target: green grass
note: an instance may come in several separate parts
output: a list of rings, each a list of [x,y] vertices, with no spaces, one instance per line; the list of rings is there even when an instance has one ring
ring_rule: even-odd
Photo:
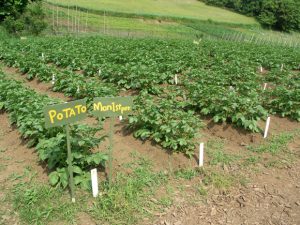
[[[0,25],[0,39],[6,39],[10,37],[6,30],[5,29],[5,28]]]
[[[125,1],[115,0],[79,0],[75,1],[65,0],[48,0],[49,2],[56,3],[64,5],[76,5],[84,8],[103,11],[103,10],[110,11],[135,14],[142,15],[150,15],[168,17],[189,18],[187,19],[212,20],[218,22],[232,23],[245,24],[258,24],[254,18],[247,17],[227,10],[215,7],[205,5],[205,4],[196,0],[181,0],[183,1],[175,0],[130,0]]]
[[[46,224],[50,222],[61,221],[65,221],[69,223],[74,222],[77,209],[80,205],[80,203],[73,204],[68,198],[66,198],[65,192],[60,189],[54,189],[49,186],[35,183],[29,184],[22,184],[22,183],[16,187],[13,192],[14,194],[13,200],[14,204],[14,208],[18,211],[20,219],[27,224]]]
[[[262,144],[263,145],[255,146],[248,146],[248,149],[254,152],[262,153],[266,152],[270,153],[274,155],[280,152],[284,152],[287,148],[288,143],[290,143],[294,138],[294,133],[281,133],[283,134],[276,135],[271,137],[267,142]]]
[[[221,140],[208,141],[207,149],[211,162],[206,168],[194,168],[177,170],[173,174],[160,172],[153,172],[151,162],[137,153],[131,154],[132,162],[121,165],[130,171],[130,174],[118,173],[116,176],[110,189],[107,182],[103,181],[100,188],[101,195],[97,198],[92,198],[90,192],[76,190],[76,203],[72,204],[70,200],[68,192],[59,188],[53,188],[46,184],[41,184],[36,181],[36,173],[33,172],[31,167],[26,167],[23,174],[13,174],[8,178],[11,182],[18,180],[18,183],[8,195],[7,201],[11,201],[23,224],[54,224],[58,223],[69,224],[76,223],[76,216],[80,213],[85,213],[89,216],[96,222],[100,224],[137,224],[144,218],[149,218],[151,222],[152,216],[158,212],[162,212],[173,204],[174,193],[181,189],[183,197],[186,190],[184,184],[189,184],[190,180],[198,178],[202,181],[193,186],[194,190],[202,199],[209,194],[211,189],[215,189],[226,191],[237,184],[246,186],[249,181],[239,173],[222,170],[218,165],[225,165],[239,162],[234,155],[224,153],[224,146],[225,142]],[[284,150],[289,142],[299,135],[299,131],[295,131],[274,136],[263,144],[258,146],[252,147],[253,152],[246,152],[247,157],[243,160],[248,165],[254,165],[262,160],[259,153],[269,153],[278,152]],[[277,158],[271,154],[272,158],[264,163],[266,167],[281,167],[289,164],[289,157]],[[178,183],[178,179],[185,179],[180,181],[180,186],[174,186],[173,179],[174,177]]]
[[[180,23],[174,22],[158,22],[157,20],[151,19],[130,18],[113,16],[107,16],[90,13],[82,12],[80,14],[74,10],[59,7],[57,8],[49,5],[47,8],[48,20],[50,27],[53,27],[53,12],[54,14],[54,29],[58,31],[64,31],[75,32],[74,20],[75,16],[79,21],[79,26],[80,32],[82,32],[108,34],[112,33],[116,31],[126,33],[130,32],[134,32],[142,34],[147,34],[151,36],[167,36],[176,38],[184,35],[189,37],[194,36],[199,32],[190,27],[184,25]],[[59,22],[57,26],[56,20],[57,14]],[[78,24],[77,27],[78,30]]]
[[[106,181],[102,182],[100,189],[101,195],[97,198],[92,198],[91,193],[77,189],[76,192],[76,203],[71,202],[68,192],[58,187],[54,188],[46,184],[39,184],[36,179],[36,173],[33,173],[30,168],[26,168],[23,174],[13,174],[9,180],[18,180],[18,183],[9,194],[8,201],[12,202],[14,209],[18,214],[22,224],[75,224],[78,213],[86,213],[100,224],[135,224],[142,218],[150,216],[149,211],[156,208],[149,200],[151,196],[154,196],[156,190],[168,181],[168,176],[162,173],[153,172],[151,164],[147,159],[137,155],[133,155],[133,162],[126,166],[133,171],[129,174],[119,173],[114,180],[110,188]],[[162,195],[157,202],[159,208],[163,208],[172,204],[172,200],[169,195]]]
[[[50,4],[45,4],[49,15],[48,21],[51,28],[53,24],[53,14],[55,23],[58,15],[59,26],[55,25],[56,32],[64,32],[75,33],[73,25],[75,16],[78,20],[80,25],[80,32],[84,34],[86,30],[88,34],[97,33],[118,36],[127,36],[142,37],[147,36],[165,38],[188,39],[209,38],[224,39],[236,42],[251,42],[259,44],[269,44],[281,46],[285,46],[300,47],[300,38],[299,33],[290,33],[290,34],[274,31],[262,29],[259,24],[253,23],[243,23],[236,19],[234,24],[230,21],[206,20],[185,17],[185,19],[179,17],[175,17],[143,14],[138,15],[121,12],[111,11],[104,13],[103,9],[98,9],[94,6],[93,10],[87,10],[84,5],[76,12],[71,6],[68,10],[67,6],[62,7],[57,7]],[[58,3],[57,0],[53,0],[52,3]],[[64,2],[58,2],[62,6]],[[136,4],[141,4],[137,0]],[[118,4],[124,4],[122,1]],[[168,4],[173,4],[172,1]]]
[[[175,176],[177,179],[180,178],[188,180],[190,180],[197,176],[198,174],[198,172],[194,169],[182,169],[178,170],[174,172]]]
[[[225,143],[223,140],[217,139],[213,139],[208,141],[207,146],[206,152],[209,157],[209,164],[212,165],[220,165],[222,166],[231,164],[233,162],[239,158],[237,155],[229,154],[224,151],[224,147]]]
[[[115,179],[113,186],[109,189],[102,187],[105,191],[101,198],[98,198],[90,212],[96,220],[109,223],[110,224],[136,224],[142,216],[145,217],[148,211],[146,208],[149,203],[150,196],[154,195],[156,189],[167,181],[167,176],[162,173],[154,173],[151,169],[151,165],[148,160],[140,157],[136,158],[137,163],[131,164],[132,173],[128,175],[123,174],[119,174]],[[169,200],[162,198],[161,204],[169,204]]]
[[[197,187],[197,192],[202,196],[207,196],[208,195],[208,191],[207,190],[204,186],[200,185],[201,186]]]
[[[299,156],[288,148],[288,144],[292,142],[295,138],[299,138],[300,134],[299,130],[296,130],[292,132],[286,132],[279,134],[275,135],[268,139],[263,143],[259,145],[255,145],[247,146],[247,149],[251,151],[251,156],[245,159],[243,165],[245,166],[256,165],[257,163],[261,163],[267,168],[271,167],[282,168],[290,167],[295,161]],[[263,158],[262,153],[264,156]]]
[[[208,186],[212,186],[215,188],[222,190],[226,190],[233,186],[236,182],[236,178],[233,176],[225,172],[221,172],[214,170],[204,170],[201,172],[204,176],[204,177],[202,181],[204,185]]]

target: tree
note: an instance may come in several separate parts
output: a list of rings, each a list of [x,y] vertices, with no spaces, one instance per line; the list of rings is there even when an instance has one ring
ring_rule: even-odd
[[[291,0],[282,0],[284,1],[280,1],[277,9],[276,14],[277,20],[274,26],[278,29],[281,30],[289,31],[294,30],[300,30],[300,4],[299,0],[298,2]]]
[[[24,13],[25,10],[27,6],[30,2],[39,1],[37,0],[0,0],[0,22],[4,20],[7,16],[9,16],[13,18],[16,18],[20,16],[20,14]]]
[[[21,35],[25,34],[36,35],[40,34],[47,26],[47,24],[44,19],[45,19],[45,14],[40,0],[9,0],[4,2],[4,0],[0,0],[1,5],[4,6],[1,10],[1,22],[3,26],[10,34],[17,35]]]
[[[208,4],[232,9],[243,14],[256,17],[262,26],[279,30],[284,31],[300,31],[300,0],[201,0]]]

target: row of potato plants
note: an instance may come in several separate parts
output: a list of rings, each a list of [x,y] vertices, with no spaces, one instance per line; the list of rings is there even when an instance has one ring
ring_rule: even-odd
[[[102,97],[103,96],[116,96],[118,93],[118,88],[116,88],[114,84],[102,82],[99,78],[93,77],[88,79],[83,75],[79,73],[75,73],[71,71],[65,70],[61,70],[45,63],[42,59],[33,57],[35,56],[28,54],[24,59],[24,55],[16,51],[4,52],[2,50],[2,54],[0,54],[0,58],[7,66],[12,67],[18,68],[22,74],[26,74],[26,78],[29,80],[36,78],[42,82],[52,82],[53,80],[52,90],[58,92],[62,92],[67,96],[72,97],[77,99],[87,97],[89,100],[96,96]]]
[[[1,71],[0,76],[0,110],[6,111],[9,115],[10,122],[16,126],[21,135],[22,139],[26,141],[29,147],[34,147],[39,157],[40,161],[46,164],[49,171],[49,180],[52,185],[60,185],[65,188],[68,183],[66,137],[63,127],[46,129],[44,125],[45,123],[43,112],[43,108],[47,105],[61,103],[59,99],[52,99],[44,95],[38,94],[32,90],[24,87],[20,82],[10,79],[8,79]],[[93,153],[92,150],[100,144],[105,137],[96,135],[96,133],[102,129],[101,125],[96,127],[92,127],[85,125],[75,125],[71,127],[71,140],[74,171],[74,180],[75,184],[87,189],[90,188],[90,175],[89,170],[95,167],[104,166],[108,158],[106,153],[101,152]]]
[[[105,76],[111,71],[109,78],[120,75],[126,77],[130,75],[134,76],[135,74],[139,77],[144,73],[148,74],[149,71],[161,81],[168,81],[169,77],[176,73],[180,73],[185,71],[190,68],[194,69],[201,68],[208,69],[212,71],[222,72],[231,71],[234,73],[236,69],[242,70],[249,67],[254,70],[261,65],[268,70],[279,69],[283,63],[286,70],[295,69],[299,69],[299,63],[300,57],[299,52],[293,49],[281,49],[271,46],[257,46],[253,44],[248,44],[238,45],[234,43],[219,41],[202,41],[198,46],[188,41],[167,41],[152,39],[126,39],[90,37],[91,38],[47,38],[37,39],[32,42],[17,42],[7,43],[20,52],[33,54],[38,58],[44,52],[44,58],[47,63],[53,63],[58,66],[75,70],[83,70],[86,75],[93,76],[97,75],[100,68]],[[126,82],[126,85],[131,86],[130,79]],[[151,73],[147,78],[151,80]],[[133,84],[132,88],[137,85]]]
[[[188,109],[188,105],[179,100],[178,96],[182,96],[181,91],[176,88],[171,88],[169,92],[159,96],[153,95],[146,90],[141,91],[139,95],[135,100],[135,107],[134,105],[135,114],[129,117],[129,122],[128,127],[134,131],[134,136],[143,140],[150,139],[157,143],[159,143],[165,148],[177,152],[182,152],[189,156],[193,155],[195,148],[195,142],[199,135],[199,131],[203,124],[202,120],[199,117],[192,109]],[[164,91],[160,90],[161,94]]]
[[[170,120],[157,120],[160,122],[148,122],[154,121],[151,112],[155,109],[159,118],[170,114],[179,115],[183,112],[191,111],[195,114],[211,115],[215,122],[229,122],[255,132],[259,131],[256,121],[266,118],[269,113],[276,113],[282,116],[288,116],[299,121],[299,78],[290,71],[297,68],[299,60],[299,53],[262,47],[256,50],[254,45],[234,45],[227,42],[201,42],[198,46],[188,42],[176,41],[140,40],[132,40],[108,38],[86,38],[80,39],[58,38],[56,39],[42,39],[28,43],[18,43],[11,47],[21,57],[25,54],[33,58],[40,59],[43,52],[42,62],[46,65],[50,63],[73,70],[83,70],[86,81],[94,77],[100,78],[102,82],[114,83],[123,88],[141,90],[148,93],[148,99],[140,94],[138,100],[141,111],[137,108],[135,118],[130,120],[136,136],[142,138],[147,137],[164,146],[176,151],[189,151],[186,146],[192,146],[193,135],[181,134],[189,144],[182,146],[175,134],[168,144],[169,134],[157,128],[164,125]],[[171,107],[161,94],[161,86],[166,86],[174,83],[174,74],[179,76],[180,86],[186,93],[185,108]],[[268,74],[264,76],[256,71],[260,65],[269,70]],[[271,87],[263,92],[262,87],[264,82],[270,82]],[[173,126],[174,132],[180,134],[180,127]],[[284,63],[284,70],[280,71],[280,63]],[[271,77],[282,77],[277,82]],[[152,103],[152,109],[148,107],[150,98]],[[293,84],[287,85],[291,76]],[[62,81],[67,87],[71,83]],[[172,127],[171,121],[166,127]],[[159,131],[161,137],[157,138]],[[9,49],[5,52],[9,55]],[[173,96],[175,100],[179,96]],[[176,101],[172,104],[180,104]],[[3,58],[7,58],[4,54]]]
[[[134,132],[135,137],[145,139],[144,131],[145,131],[148,126],[148,132],[147,138],[150,139],[168,149],[179,152],[179,151],[189,155],[192,153],[195,145],[194,140],[197,135],[199,127],[199,123],[193,123],[198,120],[191,112],[187,113],[182,109],[170,108],[170,104],[164,104],[164,102],[152,102],[147,112],[136,109],[135,112],[135,116],[131,116],[129,128]],[[16,67],[30,79],[37,78],[41,81],[45,81],[50,82],[53,72],[57,74],[55,83],[53,86],[53,90],[65,93],[65,95],[73,97],[77,99],[87,97],[91,99],[95,97],[108,96],[114,96],[112,89],[107,88],[107,93],[103,92],[103,88],[101,86],[97,89],[89,91],[88,86],[89,84],[94,85],[96,83],[80,81],[79,83],[76,79],[77,74],[75,74],[70,71],[57,71],[52,67],[39,62],[32,62],[32,60],[24,60],[21,62],[18,57],[15,57],[14,64],[9,64],[10,60],[3,56],[3,60],[7,65]],[[145,120],[139,120],[137,124],[134,122],[138,119],[148,117],[151,110],[153,112],[162,117],[166,118],[161,121],[156,121],[152,118],[147,119],[148,125],[147,127]],[[138,97],[134,104],[141,106],[141,110],[150,102],[141,101],[142,97]],[[173,122],[178,120],[178,118],[186,118],[187,121],[192,121],[185,125],[183,125],[188,128],[182,128],[182,125]],[[169,120],[166,114],[167,112],[172,115],[175,120]],[[158,104],[158,107],[163,110],[154,112],[157,109],[153,108],[154,104]],[[162,128],[172,129],[164,133]],[[85,91],[81,91],[85,84]],[[77,87],[81,87],[79,92]],[[62,76],[66,74],[69,76]]]

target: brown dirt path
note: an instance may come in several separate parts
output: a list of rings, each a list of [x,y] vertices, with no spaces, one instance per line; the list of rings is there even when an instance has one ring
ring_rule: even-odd
[[[11,192],[14,185],[20,182],[20,180],[26,170],[36,172],[35,177],[36,175],[39,181],[40,182],[48,183],[47,173],[39,163],[38,157],[34,151],[34,149],[27,148],[25,143],[20,138],[20,136],[17,130],[10,126],[10,122],[6,113],[0,112],[0,203],[0,224],[19,224],[17,215],[12,209],[12,204],[5,200],[7,196],[7,193]]]
[[[7,67],[0,64],[0,67],[5,74],[6,74],[8,78],[11,78],[22,82],[24,85],[25,86],[36,91],[36,92],[41,94],[45,94],[52,98],[57,98],[61,99],[65,101],[70,101],[71,99],[70,97],[66,97],[63,93],[55,92],[52,91],[52,86],[49,82],[49,84],[42,82],[40,82],[36,79],[31,80],[33,81],[28,81],[25,76],[26,75],[21,75],[18,71],[18,69],[14,68]]]
[[[259,172],[249,171],[247,175],[251,181],[245,186],[239,186],[231,189],[227,192],[220,191],[209,196],[201,202],[194,202],[190,199],[175,198],[175,201],[172,207],[168,209],[167,214],[157,218],[154,224],[175,225],[196,225],[201,224],[205,225],[218,224],[234,225],[238,224],[247,225],[296,225],[300,224],[300,140],[299,138],[289,145],[289,149],[293,151],[295,155],[295,161],[292,166],[287,166],[283,168],[259,168]],[[199,179],[199,186],[201,182]]]

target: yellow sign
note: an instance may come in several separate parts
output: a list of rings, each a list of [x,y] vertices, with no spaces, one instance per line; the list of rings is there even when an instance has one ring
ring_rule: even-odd
[[[46,128],[60,126],[76,122],[83,119],[87,117],[87,112],[86,99],[81,99],[83,100],[79,100],[61,104],[46,106],[44,110]]]
[[[119,116],[128,115],[132,113],[133,99],[132,97],[107,97],[103,98],[95,98],[92,104],[93,108],[93,112],[92,112],[95,116],[102,117],[108,117]]]

